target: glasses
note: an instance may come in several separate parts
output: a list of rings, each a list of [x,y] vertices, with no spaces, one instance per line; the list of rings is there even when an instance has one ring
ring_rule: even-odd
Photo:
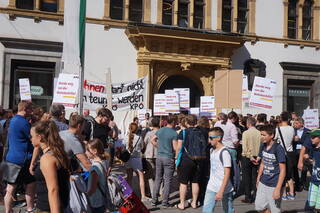
[[[209,139],[212,140],[216,138],[221,138],[221,136],[209,136]]]

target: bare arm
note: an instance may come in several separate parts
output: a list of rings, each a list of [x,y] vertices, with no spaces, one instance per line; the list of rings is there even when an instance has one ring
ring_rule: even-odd
[[[90,187],[87,192],[87,193],[90,197],[96,190],[98,186],[99,177],[97,173],[94,171],[92,171],[90,175],[92,176],[91,183],[89,187]]]
[[[38,147],[34,147],[33,153],[32,156],[31,163],[29,169],[30,174],[33,175],[34,175],[34,167],[35,165],[40,152],[40,148]]]
[[[306,152],[306,147],[302,146],[300,151],[298,163],[298,169],[300,170],[304,169],[303,168],[304,155]]]
[[[156,148],[157,146],[157,137],[158,136],[154,135],[151,140],[151,142]]]
[[[175,152],[177,153],[178,144],[178,140],[172,140],[172,145]],[[178,152],[179,152],[179,151],[178,150]]]
[[[48,191],[48,199],[50,207],[50,212],[53,213],[59,213],[60,211],[59,187],[58,183],[57,170],[57,160],[51,155],[47,154],[42,157],[40,161],[40,166],[41,172],[42,172],[46,182],[46,184]]]
[[[273,198],[275,199],[279,199],[280,197],[280,193],[282,186],[286,173],[286,164],[284,163],[279,163],[280,173],[277,184],[273,193]]]
[[[83,166],[88,172],[89,169],[90,171],[91,163],[87,157],[84,153],[80,153],[76,155],[76,156]]]
[[[175,152],[176,150],[176,156],[178,156],[178,152],[179,154],[181,147],[182,149],[183,140],[178,140],[177,143],[176,148]]]
[[[223,196],[224,192],[230,178],[231,170],[231,168],[229,167],[224,167],[224,177],[220,188],[218,193],[216,195],[215,200],[221,200]]]
[[[256,182],[257,186],[258,186],[260,179],[261,178],[264,166],[264,164],[262,160],[258,171],[257,180]]]

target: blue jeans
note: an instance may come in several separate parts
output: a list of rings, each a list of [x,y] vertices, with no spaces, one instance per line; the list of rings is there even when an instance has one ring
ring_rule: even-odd
[[[213,213],[217,202],[215,199],[215,197],[217,193],[209,190],[207,189],[206,191],[203,208],[202,211],[204,213]],[[223,195],[222,201],[223,211],[226,213],[233,213],[235,212],[233,206],[233,192],[231,192]]]

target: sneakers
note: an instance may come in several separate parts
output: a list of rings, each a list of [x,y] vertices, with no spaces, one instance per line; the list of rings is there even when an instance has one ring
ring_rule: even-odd
[[[287,195],[287,199],[291,200],[295,200],[295,196],[293,195],[289,195],[291,194]]]
[[[283,195],[282,198],[282,200],[288,200],[288,196],[287,195]]]
[[[157,206],[158,202],[159,201],[153,200],[152,199],[151,204],[153,207]]]

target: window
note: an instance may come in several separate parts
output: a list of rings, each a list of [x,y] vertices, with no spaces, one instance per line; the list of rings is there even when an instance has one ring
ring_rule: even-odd
[[[248,29],[247,30],[248,24],[248,11],[247,0],[238,0],[238,11],[237,28],[237,32],[240,33],[246,33]]]
[[[248,89],[251,90],[252,90],[253,85],[255,76],[262,77],[266,77],[266,66],[264,62],[260,60],[256,59],[248,59],[244,64],[244,74],[248,76]]]
[[[48,12],[55,12],[56,14],[58,7],[57,9],[58,4],[57,1],[53,1],[43,0],[39,3],[41,3],[40,6],[40,10]]]
[[[189,0],[179,0],[178,11],[178,26],[183,27],[188,27],[188,19],[189,21],[188,17],[189,11],[188,13],[189,7]]]
[[[311,40],[312,38],[312,1],[310,0],[305,0],[303,7],[303,15],[302,32],[302,38],[305,40]]]
[[[172,25],[173,23],[173,4],[174,0],[163,0],[162,7],[162,23],[165,25]]]
[[[222,30],[226,32],[231,32],[232,15],[232,1],[230,0],[223,0],[222,9]]]
[[[296,8],[297,4],[297,0],[291,0],[289,1],[288,10],[288,38],[290,38],[295,39],[297,36],[297,12]]]
[[[195,0],[194,3],[194,23],[193,21],[194,26],[193,27],[198,29],[202,29],[204,24],[204,9],[205,3],[204,5],[204,0]]]
[[[124,7],[124,1],[122,0],[110,0],[110,18],[112,19],[121,20],[123,19]]]
[[[130,0],[129,9],[129,21],[140,22],[142,22],[142,10],[143,12],[142,5],[142,0]]]
[[[23,9],[33,10],[34,8],[34,0],[16,0],[16,8]]]

